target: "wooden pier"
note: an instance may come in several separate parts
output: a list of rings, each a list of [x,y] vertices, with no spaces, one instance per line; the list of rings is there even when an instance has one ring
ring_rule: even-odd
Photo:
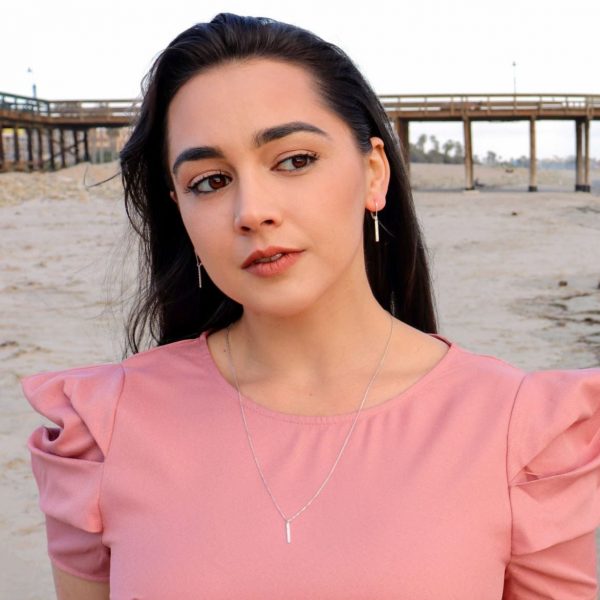
[[[486,94],[438,95],[383,95],[379,97],[397,133],[408,165],[410,160],[409,130],[411,121],[460,121],[463,125],[463,138],[466,191],[474,189],[472,126],[473,121],[512,121],[523,120],[529,122],[530,171],[529,191],[537,191],[536,147],[536,123],[541,120],[572,120],[575,126],[576,191],[590,192],[590,125],[592,120],[600,117],[600,95],[568,94]],[[0,171],[19,170],[55,169],[90,160],[89,132],[96,129],[116,130],[130,127],[139,109],[140,100],[60,100],[50,101],[29,97],[0,93]],[[4,135],[4,130],[12,130],[12,134]],[[4,142],[11,148],[10,157]]]
[[[63,100],[51,101],[0,92],[0,171],[13,170],[53,170],[81,162],[90,160],[89,135],[91,130],[106,129],[116,132],[122,128],[129,127],[139,108],[139,101],[131,100]],[[4,130],[12,130],[8,137],[4,134]],[[6,144],[10,145],[10,158],[8,151]]]
[[[472,121],[529,121],[530,155],[529,191],[537,191],[536,123],[541,120],[572,120],[575,125],[576,191],[591,191],[590,176],[590,124],[592,120],[600,117],[600,95],[522,94],[469,94],[465,95],[385,95],[379,97],[393,122],[408,165],[410,160],[409,139],[409,125],[411,121],[462,121],[463,125],[465,177],[465,190],[474,190],[472,140]]]

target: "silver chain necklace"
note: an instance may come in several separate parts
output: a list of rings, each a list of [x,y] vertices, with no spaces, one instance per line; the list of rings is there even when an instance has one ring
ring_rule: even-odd
[[[393,317],[390,313],[390,329],[385,348],[377,367],[367,386],[359,408],[355,415],[351,426],[347,434],[335,461],[324,481],[306,504],[293,515],[289,518],[284,514],[272,493],[267,483],[257,457],[248,428],[241,398],[241,394],[236,371],[233,362],[229,340],[230,324],[226,329],[226,339],[227,353],[233,377],[237,391],[242,417],[248,441],[254,460],[263,483],[272,501],[285,523],[285,534],[287,544],[291,543],[291,525],[292,521],[306,510],[318,496],[327,484],[333,473],[347,445],[358,418],[363,408],[371,386],[382,366],[387,353],[392,335],[393,327]]]

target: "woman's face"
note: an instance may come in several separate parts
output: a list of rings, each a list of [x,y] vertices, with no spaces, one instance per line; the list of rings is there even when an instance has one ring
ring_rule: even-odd
[[[365,210],[383,209],[389,178],[389,167],[380,138],[371,138],[373,150],[365,155],[358,151],[349,126],[326,106],[316,91],[313,77],[301,67],[276,60],[255,58],[213,67],[191,78],[176,94],[167,110],[168,162],[174,184],[173,200],[177,203],[185,227],[207,274],[221,291],[244,306],[244,311],[288,317],[308,309],[320,300],[352,297],[366,283],[362,241],[362,227]],[[281,256],[276,262],[246,265],[250,256],[257,251]]]

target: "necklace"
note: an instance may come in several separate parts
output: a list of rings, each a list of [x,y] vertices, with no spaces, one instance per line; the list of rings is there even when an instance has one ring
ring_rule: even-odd
[[[347,445],[356,424],[358,417],[362,410],[371,386],[382,366],[388,350],[393,330],[393,317],[390,313],[390,328],[386,344],[378,365],[367,386],[359,408],[355,415],[352,423],[342,445],[335,461],[328,474],[321,485],[305,505],[290,517],[287,517],[281,509],[270,489],[265,478],[256,454],[248,428],[241,398],[241,394],[236,372],[232,357],[229,339],[230,324],[226,329],[226,341],[227,353],[233,377],[237,391],[239,403],[245,430],[250,448],[261,479],[272,501],[285,523],[285,534],[287,544],[291,543],[291,522],[306,510],[319,495],[327,484],[333,473]]]

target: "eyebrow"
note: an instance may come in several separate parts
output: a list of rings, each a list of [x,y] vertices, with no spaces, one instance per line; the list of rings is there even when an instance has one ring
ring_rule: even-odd
[[[306,132],[315,133],[330,138],[328,134],[317,126],[301,121],[295,121],[267,128],[256,132],[253,138],[254,147],[258,148],[270,142],[287,136],[297,132]],[[185,162],[211,158],[224,158],[224,153],[219,147],[213,146],[200,146],[184,149],[177,157],[174,162],[172,169],[173,174],[176,175],[181,164]]]

